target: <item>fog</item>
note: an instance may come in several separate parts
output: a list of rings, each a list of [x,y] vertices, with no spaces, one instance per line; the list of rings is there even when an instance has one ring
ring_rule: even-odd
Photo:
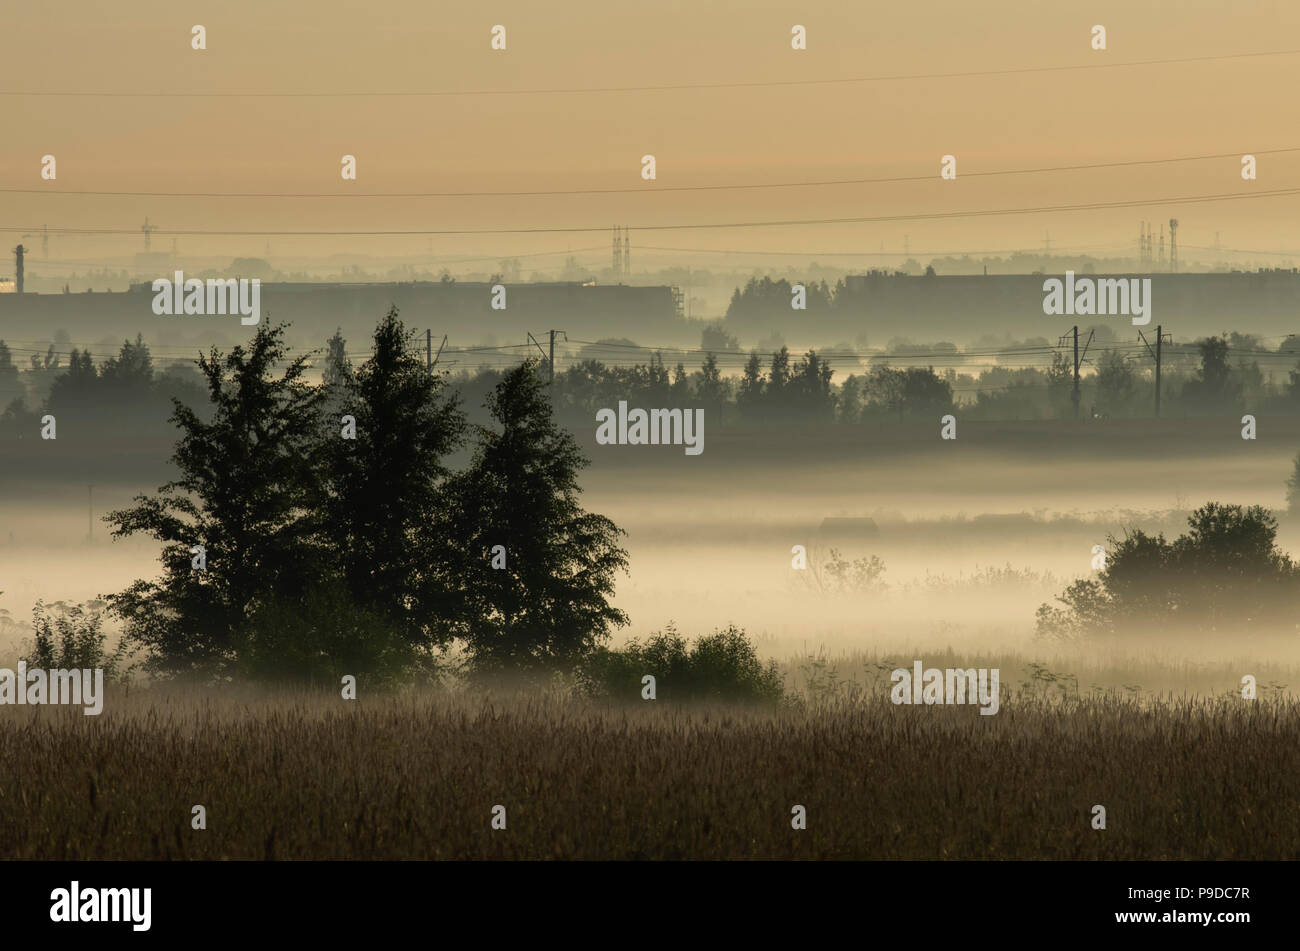
[[[597,446],[589,428],[574,432],[592,463],[582,477],[584,505],[625,529],[630,571],[619,578],[615,603],[631,617],[615,641],[644,636],[672,624],[689,637],[734,623],[755,638],[764,654],[781,659],[818,653],[958,650],[1040,652],[1057,647],[1034,641],[1034,611],[1077,578],[1092,577],[1093,547],[1133,527],[1177,537],[1191,509],[1210,501],[1265,505],[1281,515],[1280,546],[1300,551],[1300,526],[1285,517],[1284,493],[1300,421],[1267,421],[1257,441],[1243,440],[1235,418],[1027,423],[961,424],[956,441],[940,440],[939,425],[917,424],[707,430],[703,455],[691,457],[675,446]],[[93,487],[94,537],[88,541],[88,497],[85,482],[12,478],[0,490],[0,605],[14,622],[25,621],[35,600],[79,602],[121,589],[135,578],[155,576],[157,547],[146,539],[111,540],[102,515],[157,485],[143,477]],[[1243,642],[1226,634],[1220,641],[1128,644],[1172,663],[1243,656],[1291,663],[1294,648]],[[824,570],[833,548],[847,561],[877,556],[885,567],[874,583],[837,591]],[[0,650],[13,657],[23,632],[9,622]],[[808,569],[792,568],[793,547],[806,548]],[[1117,651],[1114,644],[1081,648],[1091,658]]]

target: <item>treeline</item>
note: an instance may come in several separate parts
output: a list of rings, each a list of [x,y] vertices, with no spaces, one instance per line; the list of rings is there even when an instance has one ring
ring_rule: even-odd
[[[797,358],[785,347],[743,355],[718,327],[710,327],[705,337],[720,348],[699,357],[679,352],[671,368],[660,351],[633,365],[614,365],[586,358],[556,371],[550,399],[558,418],[574,429],[589,427],[598,409],[615,408],[620,400],[642,407],[704,407],[713,424],[862,423],[937,419],[950,412],[971,420],[1042,420],[1075,416],[1073,366],[1066,352],[1053,351],[1050,365],[963,367],[976,360],[1006,358],[1001,352],[968,355],[949,343],[927,348],[943,366],[911,366],[920,346],[899,340],[887,352],[864,359],[848,352],[810,350]],[[41,415],[55,414],[61,436],[120,432],[123,420],[142,441],[168,438],[171,401],[201,402],[207,386],[193,366],[177,365],[156,371],[146,343],[125,341],[118,355],[96,366],[89,352],[74,349],[67,364],[52,348],[20,373],[6,345],[0,344],[0,439],[39,439]],[[1166,416],[1300,412],[1300,364],[1281,377],[1261,368],[1262,341],[1247,335],[1232,334],[1164,348],[1160,412]],[[1154,415],[1154,370],[1148,354],[1103,343],[1089,352],[1079,381],[1079,415],[1085,418],[1144,418]],[[479,407],[506,375],[500,369],[461,372],[450,380],[472,422],[487,422]],[[306,364],[328,381],[346,358],[343,337],[335,334],[321,357]],[[1049,350],[1044,341],[1024,349],[1037,361]]]
[[[121,433],[121,423],[129,423],[134,433],[145,438],[166,436],[173,399],[192,404],[204,398],[202,380],[191,365],[181,364],[157,370],[148,347],[139,335],[135,341],[124,341],[117,355],[97,365],[89,349],[73,348],[70,354],[57,353],[51,344],[43,354],[30,354],[28,367],[21,371],[10,347],[0,339],[0,439],[40,440],[40,418],[47,413],[55,416],[62,437],[102,433],[107,422],[116,424],[114,431]]]
[[[392,310],[375,330],[372,356],[355,369],[337,347],[320,386],[307,382],[308,355],[289,357],[281,327],[261,326],[250,343],[220,354],[215,348],[197,362],[207,395],[205,411],[174,401],[176,479],[105,518],[116,536],[143,534],[162,543],[160,578],[139,581],[107,599],[129,643],[145,650],[145,668],[158,676],[185,675],[218,682],[243,678],[333,681],[345,675],[371,674],[371,683],[437,670],[445,647],[463,644],[475,671],[544,672],[587,656],[627,617],[609,604],[615,574],[627,566],[618,528],[608,519],[581,509],[577,473],[586,464],[572,436],[555,421],[536,362],[525,362],[501,376],[486,399],[490,425],[471,426],[446,378],[427,372],[424,357]],[[448,457],[460,450],[469,453],[466,465],[452,469]]]
[[[952,412],[974,420],[1029,420],[1073,417],[1074,384],[1072,360],[1056,351],[1046,367],[990,366],[977,373],[961,372],[955,367],[892,366],[889,361],[910,359],[906,347],[899,354],[872,357],[865,369],[860,361],[811,350],[796,359],[785,346],[765,356],[751,351],[738,376],[723,374],[717,354],[709,352],[695,371],[679,360],[670,371],[661,353],[652,353],[646,363],[620,367],[588,359],[555,373],[554,404],[567,425],[588,426],[597,411],[626,400],[630,406],[704,407],[715,422],[736,424],[791,423],[852,423],[931,420]],[[1241,411],[1300,413],[1300,364],[1282,381],[1266,376],[1257,359],[1234,356],[1231,338],[1214,336],[1177,349],[1167,345],[1161,384],[1162,416],[1227,414]],[[1079,415],[1085,418],[1149,417],[1154,414],[1154,374],[1149,364],[1119,349],[1097,349],[1079,383]],[[500,376],[499,371],[486,370],[455,377],[455,385],[469,396],[486,392]],[[834,364],[853,368],[838,383]],[[961,363],[962,355],[953,347],[952,363]],[[1246,338],[1241,349],[1253,350]]]

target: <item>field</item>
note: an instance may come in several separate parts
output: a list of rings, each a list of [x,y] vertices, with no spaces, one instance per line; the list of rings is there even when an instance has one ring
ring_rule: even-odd
[[[596,706],[553,691],[530,694],[412,691],[348,702],[328,693],[199,695],[154,689],[110,692],[103,715],[88,718],[77,708],[0,707],[0,853],[12,859],[1296,859],[1300,849],[1300,703],[1280,688],[1266,688],[1253,703],[1232,694],[1160,697],[1098,686],[1076,697],[1040,665],[1037,676],[1004,685],[999,715],[983,717],[971,706],[896,706],[867,678],[829,686],[824,660],[803,663],[794,706],[772,711],[720,707]],[[806,807],[806,831],[791,828],[795,805]],[[1106,829],[1092,829],[1093,805],[1106,808]],[[190,825],[195,804],[206,808],[206,830]],[[505,829],[492,829],[493,806],[505,806]]]
[[[295,694],[135,687],[109,695],[102,717],[67,708],[0,707],[0,856],[49,859],[795,858],[888,859],[1294,859],[1300,856],[1300,659],[1294,630],[1248,644],[1232,629],[1201,639],[1064,646],[1033,641],[1034,610],[1091,569],[1093,546],[1133,525],[1177,536],[1190,508],[1212,499],[1280,507],[1300,427],[1278,419],[1258,445],[1241,440],[1235,419],[1067,424],[963,425],[958,443],[942,445],[934,425],[793,431],[775,444],[767,433],[717,431],[703,457],[591,448],[583,502],[627,529],[632,562],[614,601],[633,617],[615,643],[675,624],[690,638],[734,622],[782,669],[795,702],[789,709],[671,708],[664,700],[603,708],[556,691],[530,695],[442,690],[340,699],[337,691]],[[62,480],[6,484],[0,536],[0,666],[14,666],[31,632],[23,624],[35,599],[81,601],[156,574],[156,547],[142,540],[87,542],[87,487],[66,474]],[[888,670],[918,660],[937,667],[998,667],[1003,675],[1000,713],[982,718],[971,706],[895,706],[888,701]],[[881,556],[884,586],[829,591],[790,566],[792,545],[807,545],[811,564],[839,545],[848,557]],[[138,474],[95,483],[96,516],[155,484]],[[822,537],[823,518],[871,516],[879,533],[845,542]],[[1300,522],[1284,517],[1279,543],[1300,553]],[[1259,700],[1240,698],[1245,674],[1258,679]],[[807,808],[807,830],[791,828],[793,806]],[[193,805],[205,806],[207,829],[191,828]],[[491,828],[494,805],[506,807],[506,829]],[[1106,829],[1092,829],[1093,806],[1106,807]]]

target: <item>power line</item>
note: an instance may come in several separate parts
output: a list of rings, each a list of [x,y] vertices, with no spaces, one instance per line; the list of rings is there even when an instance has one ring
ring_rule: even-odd
[[[1014,75],[1118,69],[1298,55],[1300,49],[1281,50],[1129,61],[940,72],[818,79],[717,82],[591,87],[558,87],[534,89],[494,89],[413,91],[259,92],[186,92],[169,91],[139,92],[103,91],[0,90],[0,96],[56,98],[364,98],[546,95],[689,91],[704,90],[819,86]]]
[[[925,220],[938,220],[1034,214],[1219,202],[1293,196],[1300,193],[1300,188],[1281,189],[1148,199],[1137,199],[1044,206],[853,217],[656,225],[635,225],[637,231],[667,231],[874,223]],[[157,234],[163,236],[214,237],[384,237],[586,233],[605,232],[608,226],[594,226],[476,229],[328,231],[158,229]],[[51,228],[49,233],[72,235],[135,235],[140,230],[136,228]],[[30,232],[31,227],[0,226],[0,232]]]
[[[670,186],[638,186],[607,188],[501,191],[408,192],[316,192],[312,193],[248,192],[164,192],[96,190],[62,190],[9,186],[0,186],[0,193],[78,196],[183,199],[431,199],[480,197],[532,197],[616,194],[659,194],[663,193],[817,187],[874,184],[894,184],[937,180],[933,173],[918,175],[872,178]],[[1238,152],[1053,166],[962,172],[962,178],[1002,176],[1130,167],[1237,158],[1244,153]],[[1250,154],[1263,155],[1300,152],[1300,146],[1254,151]]]

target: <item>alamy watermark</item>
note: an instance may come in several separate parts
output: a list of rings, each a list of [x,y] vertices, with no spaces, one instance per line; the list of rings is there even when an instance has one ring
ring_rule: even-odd
[[[596,442],[601,445],[685,445],[685,455],[700,455],[704,448],[704,412],[703,408],[689,409],[627,409],[627,401],[619,401],[617,413],[607,407],[596,412]]]
[[[195,278],[186,279],[181,271],[175,271],[174,279],[160,278],[152,281],[152,290],[156,293],[151,307],[155,315],[240,315],[243,326],[256,325],[260,319],[260,279],[209,279],[205,281]]]
[[[28,668],[25,661],[19,661],[17,670],[0,667],[0,704],[33,705],[54,704],[83,705],[86,716],[100,715],[103,708],[103,692],[104,672],[102,668],[88,669],[53,669]]]
[[[980,704],[980,715],[995,715],[999,709],[999,686],[1000,668],[943,669],[935,668],[923,669],[922,660],[915,660],[912,672],[904,668],[895,669],[891,675],[891,700],[895,704]]]
[[[142,932],[151,928],[151,888],[82,888],[77,880],[73,880],[68,888],[55,888],[50,895],[52,902],[49,919],[54,922],[131,922],[133,931]]]
[[[1151,278],[1107,278],[1075,277],[1074,271],[1067,271],[1064,279],[1050,278],[1043,282],[1043,314],[1051,316],[1073,315],[1086,316],[1132,316],[1132,325],[1147,325],[1151,319]]]

